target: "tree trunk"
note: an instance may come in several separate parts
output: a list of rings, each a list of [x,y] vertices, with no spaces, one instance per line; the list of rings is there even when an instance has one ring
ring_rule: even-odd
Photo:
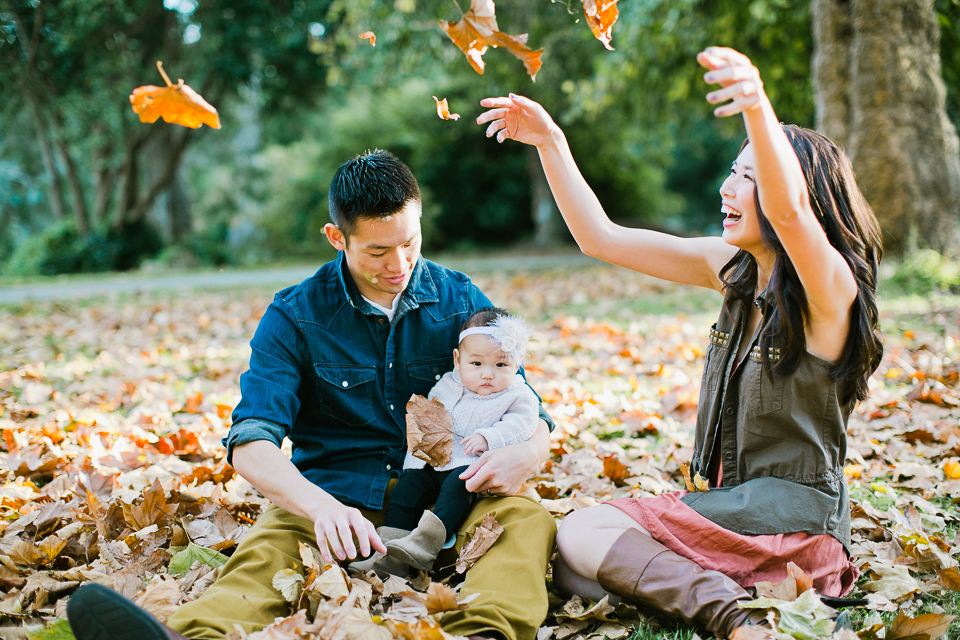
[[[859,184],[883,226],[885,247],[894,252],[904,252],[909,237],[917,237],[934,249],[949,254],[960,252],[960,141],[945,109],[945,95],[939,55],[939,27],[932,0],[815,0],[813,14],[817,53],[814,60],[814,83],[817,91],[818,127],[844,144],[857,172]]]
[[[554,246],[568,240],[570,236],[551,191],[542,167],[538,152],[534,147],[528,147],[526,151],[527,155],[527,169],[531,184],[531,198],[532,216],[535,228],[533,243],[537,246]]]
[[[112,150],[108,147],[98,147],[95,153],[94,164],[94,209],[96,220],[103,226],[109,214],[109,205],[110,197],[113,192],[119,170],[109,165],[109,157]]]
[[[78,230],[82,236],[87,237],[90,233],[90,222],[88,210],[85,203],[81,186],[77,173],[77,168],[64,142],[58,141],[57,146],[66,170],[66,175],[71,193],[72,207]]]
[[[24,97],[28,105],[35,128],[44,168],[48,178],[48,198],[50,202],[51,212],[56,220],[63,220],[65,216],[61,186],[50,142],[39,104],[30,89],[24,89]]]

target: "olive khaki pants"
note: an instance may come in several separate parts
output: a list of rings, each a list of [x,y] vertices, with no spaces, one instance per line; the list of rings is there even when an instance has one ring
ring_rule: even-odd
[[[493,513],[504,530],[497,542],[466,574],[460,599],[475,592],[479,594],[465,611],[448,613],[440,620],[445,630],[456,635],[499,635],[509,640],[533,640],[547,613],[546,567],[553,550],[556,528],[553,518],[541,505],[526,497],[479,498],[473,505],[458,533],[455,550],[459,550],[487,513]],[[171,628],[193,640],[220,640],[237,625],[251,633],[292,612],[290,606],[272,586],[273,576],[282,569],[302,569],[299,548],[300,541],[316,547],[314,528],[310,521],[271,504],[247,533],[213,585],[198,599],[181,607],[167,623]],[[375,525],[382,525],[383,511],[360,510]],[[438,567],[452,563],[455,558],[451,553],[449,560],[441,556]]]

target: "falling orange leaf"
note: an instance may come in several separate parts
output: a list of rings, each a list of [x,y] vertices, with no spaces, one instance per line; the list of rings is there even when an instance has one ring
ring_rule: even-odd
[[[162,68],[162,63],[158,61],[157,67],[166,83],[165,88],[149,85],[136,88],[130,96],[133,111],[138,114],[141,122],[153,123],[162,117],[165,122],[196,129],[203,124],[216,129],[221,128],[217,110],[180,79],[175,86]]]
[[[497,24],[493,0],[472,0],[470,9],[459,22],[440,21],[440,26],[467,57],[472,67],[481,75],[484,70],[484,62],[482,56],[486,53],[488,45],[494,48],[503,46],[524,63],[527,72],[534,81],[540,66],[543,49],[533,51],[526,46],[528,35],[524,34],[514,36],[500,32]]]
[[[436,102],[437,113],[440,118],[446,120],[458,120],[461,116],[458,114],[451,114],[448,106],[447,99],[440,100],[435,96],[432,97]]]
[[[586,20],[596,38],[609,50],[615,50],[610,44],[612,36],[612,28],[618,17],[617,0],[582,0]]]
[[[371,46],[375,46],[376,36],[373,31],[367,31],[359,35],[359,39],[369,39]]]

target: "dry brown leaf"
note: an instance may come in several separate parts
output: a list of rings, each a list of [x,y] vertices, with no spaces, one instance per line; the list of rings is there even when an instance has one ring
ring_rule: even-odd
[[[468,608],[470,602],[480,594],[474,593],[469,596],[462,601],[458,601],[457,592],[446,585],[434,582],[429,585],[424,603],[430,615],[449,611],[464,610]]]
[[[683,476],[684,482],[687,490],[691,492],[698,491],[692,480],[690,473],[690,465],[685,463],[680,465],[680,469]]]
[[[375,46],[376,37],[374,31],[366,31],[357,36],[361,39],[368,39],[371,45],[371,46]]]
[[[406,640],[453,640],[454,637],[443,630],[439,623],[431,619],[424,619],[417,622],[411,622],[388,620],[387,624],[391,629],[396,637]]]
[[[503,528],[492,513],[487,513],[482,522],[475,530],[470,540],[462,548],[456,563],[456,571],[461,574],[465,572],[477,562],[492,546],[503,532]]]
[[[440,21],[440,26],[467,57],[472,67],[481,75],[484,70],[484,62],[482,56],[486,53],[488,46],[507,48],[512,54],[523,62],[528,74],[535,80],[536,74],[541,66],[541,57],[543,50],[533,51],[526,46],[527,34],[515,36],[501,33],[497,24],[493,0],[472,0],[470,9],[459,22]]]
[[[955,591],[960,591],[960,570],[956,567],[950,567],[952,568],[942,569],[937,571],[938,578],[937,583],[942,586]]]
[[[621,462],[616,455],[611,454],[603,458],[603,476],[607,477],[617,486],[623,486],[626,484],[625,479],[633,475],[628,467]]]
[[[617,0],[582,0],[586,20],[596,38],[609,50],[615,50],[610,44],[612,36],[612,28],[618,17]]]
[[[909,618],[906,614],[899,612],[886,635],[886,640],[935,640],[946,633],[949,626],[956,616],[950,615],[933,613],[921,615],[915,618]]]
[[[177,581],[170,576],[159,575],[154,577],[144,592],[134,603],[139,606],[155,617],[160,622],[165,624],[178,608],[178,603],[181,597],[181,592]]]
[[[195,129],[204,124],[215,129],[221,128],[217,110],[181,80],[174,86],[158,61],[157,67],[166,83],[166,87],[158,87],[151,85],[135,88],[129,98],[134,112],[138,114],[141,122],[153,123],[162,117],[165,122],[176,124]]]
[[[802,569],[792,562],[788,562],[787,567],[788,574],[796,580],[797,596],[813,588],[813,578],[805,573]]]
[[[448,106],[447,99],[439,100],[436,96],[432,96],[436,103],[436,107],[438,115],[441,119],[448,120],[452,120],[456,121],[460,118],[460,114],[451,114]]]
[[[452,418],[441,403],[435,400],[428,400],[422,396],[414,394],[406,405],[406,418],[408,449],[411,454],[436,468],[450,462],[453,448]]]
[[[731,635],[729,640],[774,640],[777,638],[769,627],[756,625],[745,625],[735,629]]]

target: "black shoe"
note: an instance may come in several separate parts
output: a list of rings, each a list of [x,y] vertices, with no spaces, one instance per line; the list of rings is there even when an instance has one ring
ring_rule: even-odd
[[[88,584],[79,588],[67,603],[67,616],[76,640],[187,640],[186,638],[163,625],[147,612],[116,592],[98,584]]]

